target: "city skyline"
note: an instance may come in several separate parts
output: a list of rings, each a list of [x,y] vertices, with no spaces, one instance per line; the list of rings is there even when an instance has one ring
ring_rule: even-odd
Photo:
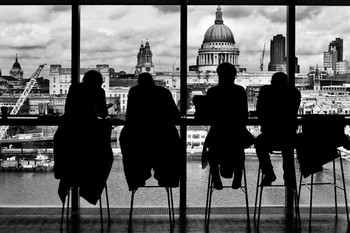
[[[180,66],[180,23],[179,6],[82,6],[81,13],[81,67],[89,67],[94,68],[96,64],[108,64],[117,71],[123,70],[128,73],[135,70],[136,58],[141,41],[149,41],[153,54],[154,70],[170,70],[173,65]],[[17,54],[24,73],[24,77],[28,79],[40,63],[55,64],[60,64],[64,67],[70,67],[71,47],[71,8],[66,6],[0,6],[0,47],[2,52],[0,56],[0,67],[3,75],[8,75]],[[286,6],[222,6],[224,24],[232,30],[237,46],[240,51],[239,66],[247,68],[248,72],[258,71],[264,43],[266,43],[264,66],[264,71],[267,71],[267,66],[270,61],[270,42],[275,35],[280,34],[286,36]],[[296,52],[302,73],[306,74],[310,66],[323,65],[323,52],[327,50],[329,42],[340,36],[344,41],[344,59],[349,58],[350,27],[343,19],[350,15],[350,7],[297,7],[296,38]],[[188,6],[188,66],[196,64],[196,58],[206,30],[214,24],[216,5],[210,6]]]

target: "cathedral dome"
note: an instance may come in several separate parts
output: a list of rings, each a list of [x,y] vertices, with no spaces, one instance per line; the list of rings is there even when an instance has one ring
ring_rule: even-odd
[[[235,43],[234,37],[232,32],[229,27],[226,26],[223,22],[221,9],[220,5],[217,9],[216,13],[216,17],[215,24],[208,28],[205,34],[204,38],[203,43],[214,42],[226,42]]]
[[[230,28],[223,24],[213,24],[206,32],[204,38],[203,43],[214,42],[228,42],[235,43],[234,37],[232,32],[230,29]]]
[[[12,69],[18,68],[16,69],[21,69],[21,67],[18,61],[17,54],[16,55],[15,63],[13,65]]]

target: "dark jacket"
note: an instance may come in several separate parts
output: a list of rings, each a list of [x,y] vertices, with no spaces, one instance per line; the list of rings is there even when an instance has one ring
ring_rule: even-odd
[[[257,114],[259,122],[261,126],[261,132],[272,139],[276,142],[281,142],[281,143],[290,141],[291,138],[295,137],[296,132],[297,128],[297,117],[299,105],[300,105],[301,97],[300,91],[294,87],[289,85],[280,86],[266,85],[260,89],[257,104]]]
[[[202,167],[205,168],[208,160],[213,159],[217,160],[219,165],[222,163],[228,163],[231,165],[226,167],[229,169],[236,164],[241,164],[244,160],[244,148],[249,147],[253,142],[253,136],[247,131],[246,126],[248,115],[247,96],[243,87],[232,83],[222,85],[218,85],[209,89],[207,93],[207,98],[208,106],[207,110],[209,122],[211,126],[205,141],[204,152],[202,156]],[[207,148],[209,152],[206,154]]]
[[[110,143],[111,131],[111,124],[105,119],[101,119],[107,117],[107,110],[105,102],[105,95],[103,89],[94,89],[86,88],[83,84],[71,85],[66,101],[65,112],[62,121],[54,136],[54,174],[56,179],[60,179],[58,193],[63,203],[70,187],[76,186],[80,188],[80,195],[92,204],[96,204],[107,180],[113,161],[113,155]]]
[[[130,190],[134,190],[139,187],[144,186],[147,179],[151,177],[151,168],[155,173],[154,175],[160,186],[169,186],[174,187],[178,186],[180,171],[179,167],[180,153],[180,141],[177,129],[175,125],[180,119],[179,111],[175,103],[169,90],[155,85],[146,85],[144,86],[139,84],[129,90],[126,117],[126,123],[121,133],[120,141],[123,158],[124,171],[128,185]]]

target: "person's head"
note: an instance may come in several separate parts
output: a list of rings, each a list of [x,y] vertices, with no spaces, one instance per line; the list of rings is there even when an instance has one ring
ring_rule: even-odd
[[[217,72],[219,80],[219,84],[222,83],[233,83],[237,73],[235,66],[230,63],[221,63],[217,68]]]
[[[138,75],[138,84],[144,86],[149,86],[154,84],[152,75],[149,73],[145,72]]]
[[[288,78],[287,74],[286,74],[282,72],[277,72],[275,73],[274,73],[271,79],[271,85],[276,86],[284,86],[288,84]]]
[[[101,86],[103,82],[103,78],[101,73],[95,70],[88,70],[90,71],[86,72],[83,78],[83,83],[90,87],[97,87],[95,88],[101,87]]]

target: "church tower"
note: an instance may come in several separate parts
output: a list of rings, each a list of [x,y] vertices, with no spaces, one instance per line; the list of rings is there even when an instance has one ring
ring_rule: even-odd
[[[12,68],[9,73],[10,73],[10,75],[17,79],[23,79],[23,70],[21,69],[21,65],[19,64],[17,55],[16,53],[15,63],[14,63]]]
[[[154,68],[152,60],[152,53],[148,40],[147,40],[144,46],[143,42],[142,40],[141,45],[139,51],[137,55],[137,64],[135,67],[135,75],[137,75],[143,72],[147,72],[153,74]]]
[[[198,52],[197,61],[198,72],[208,72],[213,71],[215,72],[218,65],[225,62],[228,62],[234,65],[238,72],[239,68],[238,58],[240,52],[238,47],[236,47],[235,42],[234,36],[230,28],[224,24],[223,18],[223,14],[222,10],[220,6],[218,6],[215,15],[215,20],[213,25],[208,28],[204,36],[203,42]]]

